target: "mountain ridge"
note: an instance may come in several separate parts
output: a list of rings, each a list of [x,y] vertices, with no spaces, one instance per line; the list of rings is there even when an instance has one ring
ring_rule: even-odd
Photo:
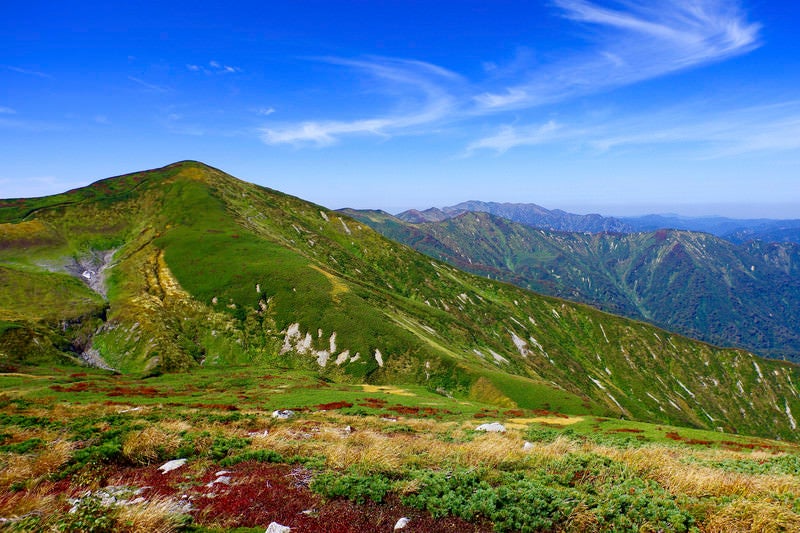
[[[738,246],[704,233],[670,230],[628,234],[596,234],[553,232],[536,229],[488,214],[469,212],[440,222],[409,225],[385,213],[362,214],[352,211],[350,215],[363,220],[387,235],[435,257],[477,274],[495,277],[535,291],[586,303],[610,312],[649,322],[713,344],[744,347],[770,357],[798,359],[800,352],[800,334],[795,326],[800,316],[800,245],[789,243],[763,243],[756,241]]]
[[[507,284],[467,274],[385,238],[353,218],[282,193],[242,181],[198,162],[184,162],[102,181],[64,196],[1,203],[0,213],[0,284],[0,366],[11,369],[81,354],[96,354],[119,372],[148,374],[207,366],[254,364],[315,370],[323,379],[391,384],[415,383],[442,394],[489,400],[500,405],[597,414],[795,439],[794,413],[800,412],[800,367],[761,359],[745,351],[720,349],[585,306],[538,295]],[[52,265],[100,252],[112,254],[106,300]],[[60,308],[34,297],[60,291]],[[751,392],[747,398],[736,392],[741,388]]]
[[[451,206],[421,210],[411,209],[392,216],[411,223],[440,222],[467,212],[484,212],[529,226],[553,231],[631,233],[654,231],[660,229],[673,229],[709,233],[739,245],[754,240],[763,240],[771,242],[800,242],[800,219],[738,219],[716,216],[689,217],[685,216],[652,214],[639,216],[614,217],[595,214],[580,215],[557,209],[551,210],[532,203],[510,203],[488,202],[471,200]]]

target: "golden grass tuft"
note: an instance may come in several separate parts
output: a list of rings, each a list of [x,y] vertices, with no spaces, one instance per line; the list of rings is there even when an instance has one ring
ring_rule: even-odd
[[[55,513],[59,506],[59,502],[57,496],[35,489],[17,492],[12,492],[8,491],[0,493],[0,516],[9,519],[17,519],[27,515],[35,513],[44,516]]]
[[[777,475],[761,475],[741,473],[687,463],[681,460],[681,450],[662,446],[648,446],[650,447],[623,449],[607,448],[604,455],[623,462],[641,476],[653,479],[673,494],[683,494],[699,497],[748,496],[800,492],[800,481],[791,476]]]
[[[512,461],[518,461],[525,457],[526,453],[522,451],[522,443],[519,439],[503,433],[488,433],[469,442],[460,444],[453,450],[459,463],[464,466],[493,468]]]
[[[135,464],[146,465],[154,462],[171,455],[179,448],[181,440],[178,436],[165,431],[159,427],[151,425],[141,431],[129,433],[126,437],[123,443],[122,450],[123,456]]]
[[[705,533],[767,533],[787,531],[800,531],[800,515],[780,504],[768,501],[756,501],[744,499],[737,499],[717,510],[706,519],[703,529]]]
[[[115,520],[116,524],[115,530],[127,533],[171,533],[179,530],[178,516],[176,512],[176,505],[174,500],[166,497],[155,497],[145,502],[120,506],[116,512]]]
[[[15,483],[24,482],[30,487],[37,485],[43,476],[56,472],[59,468],[70,460],[72,453],[72,444],[63,440],[57,440],[49,443],[41,452],[23,455],[12,454],[5,457],[2,461],[2,468],[0,468],[0,486],[7,487]]]

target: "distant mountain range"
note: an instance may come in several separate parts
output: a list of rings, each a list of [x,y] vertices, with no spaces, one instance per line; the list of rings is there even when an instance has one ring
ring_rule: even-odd
[[[267,366],[275,373],[312,368],[324,382],[417,384],[435,392],[511,408],[547,405],[557,412],[610,416],[793,439],[800,410],[800,366],[764,359],[742,350],[717,348],[643,323],[464,272],[385,238],[351,217],[236,178],[197,162],[181,162],[163,168],[102,180],[86,187],[45,198],[0,200],[0,372],[21,372],[33,365],[73,364],[81,360],[138,376],[200,367]],[[475,249],[460,245],[465,258],[494,232],[498,247],[525,234],[501,231],[504,221],[482,214],[449,221],[474,227]],[[655,267],[658,257],[644,254],[645,264],[631,263],[624,272],[653,271],[656,283],[675,287],[695,281],[662,279],[668,273]],[[691,261],[703,250],[704,241],[673,246],[665,265]],[[732,265],[727,269],[734,284],[747,273]],[[628,253],[622,250],[609,261],[622,261]],[[775,304],[774,314],[795,312]],[[558,252],[527,247],[544,256]],[[567,241],[577,252],[584,243]],[[602,278],[591,274],[591,287]],[[408,224],[387,216],[393,224]],[[609,276],[619,269],[609,264]]]
[[[468,201],[452,206],[422,210],[409,210],[395,215],[399,219],[410,223],[439,222],[467,212],[484,212],[533,227],[556,231],[633,233],[663,229],[673,229],[706,232],[735,243],[742,243],[753,240],[761,240],[769,242],[800,242],[800,219],[790,220],[756,219],[736,219],[712,216],[708,217],[686,217],[675,215],[647,215],[636,217],[607,217],[597,214],[580,215],[558,210],[549,210],[532,203],[507,203]]]
[[[506,281],[542,293],[587,303],[609,312],[647,321],[665,328],[718,345],[744,347],[764,356],[800,361],[800,245],[795,243],[768,243],[753,241],[738,245],[706,233],[670,230],[630,233],[553,232],[535,228],[485,213],[468,212],[436,222],[411,224],[383,212],[347,210],[348,214],[368,224],[385,235],[432,256],[474,273]],[[531,221],[535,210],[507,205],[504,211],[519,217],[523,211]],[[554,212],[535,215],[548,218]]]

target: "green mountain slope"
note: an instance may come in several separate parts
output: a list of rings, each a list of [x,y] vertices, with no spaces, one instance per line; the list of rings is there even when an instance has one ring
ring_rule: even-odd
[[[764,243],[756,241],[739,246],[708,234],[673,230],[628,234],[595,234],[550,232],[515,223],[484,213],[469,213],[436,223],[406,224],[384,212],[349,212],[390,238],[404,242],[420,251],[474,273],[491,276],[539,292],[588,303],[606,311],[648,321],[670,330],[719,345],[742,347],[767,357],[800,360],[800,255],[800,245],[792,243]]]
[[[316,369],[322,378],[355,382],[422,384],[433,391],[505,405],[598,414],[796,439],[795,413],[800,414],[800,368],[789,363],[766,361],[743,351],[719,349],[630,320],[465,273],[391,241],[349,217],[272,190],[247,183],[199,163],[182,162],[159,169],[113,178],[55,197],[5,201],[0,204],[0,265],[11,274],[3,278],[2,293],[22,292],[1,301],[0,364],[9,369],[37,362],[46,355],[99,360],[122,372],[158,372],[242,363]],[[37,279],[31,286],[61,290],[57,309],[13,281],[29,273]],[[95,292],[74,283],[76,278],[92,282]],[[49,350],[33,359],[34,346],[45,346]]]

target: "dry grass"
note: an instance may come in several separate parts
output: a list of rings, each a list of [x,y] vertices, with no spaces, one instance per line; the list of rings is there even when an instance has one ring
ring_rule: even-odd
[[[135,464],[146,465],[171,455],[179,448],[181,442],[180,437],[164,430],[158,426],[151,425],[143,430],[131,433],[127,435],[123,443],[122,450],[123,456]]]
[[[469,442],[460,444],[456,446],[447,446],[452,449],[440,459],[445,459],[449,456],[455,458],[457,463],[462,466],[475,467],[494,468],[503,463],[520,460],[525,457],[526,453],[522,451],[522,441],[518,438],[502,433],[487,433],[486,435],[482,435]]]
[[[765,496],[770,494],[793,493],[800,493],[800,481],[794,477],[782,475],[761,475],[741,473],[686,463],[680,459],[684,451],[663,446],[647,446],[649,447],[620,449],[616,448],[604,448],[604,454],[624,463],[639,475],[654,480],[673,494],[682,494],[699,497],[748,496]]]
[[[45,475],[54,473],[71,459],[72,451],[72,444],[63,440],[56,440],[48,443],[46,447],[40,452],[23,455],[10,454],[2,459],[2,467],[0,471],[0,487],[8,487],[15,483],[26,483],[28,487],[35,487]]]
[[[767,533],[787,531],[800,531],[800,515],[788,509],[783,504],[766,501],[755,501],[748,499],[737,499],[717,510],[708,517],[702,529],[706,533]]]
[[[32,490],[15,492],[6,491],[0,493],[0,516],[9,519],[17,519],[30,514],[35,514],[48,515],[54,513],[58,508],[58,500],[55,495],[49,494],[43,490],[36,489]]]
[[[179,530],[176,518],[176,506],[174,500],[166,497],[156,497],[148,501],[136,504],[120,506],[117,511],[115,517],[116,525],[115,530],[128,533],[170,533]]]

